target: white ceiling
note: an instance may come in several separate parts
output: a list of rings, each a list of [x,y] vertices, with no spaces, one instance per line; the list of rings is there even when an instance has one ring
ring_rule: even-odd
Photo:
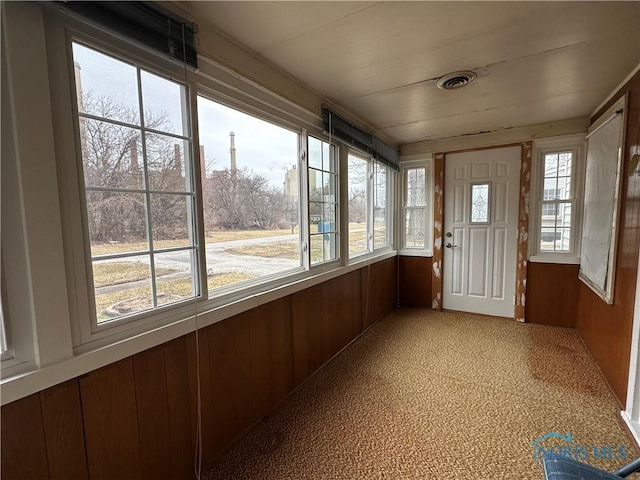
[[[391,139],[402,144],[588,116],[640,62],[640,2],[224,2],[194,2],[180,2],[181,8],[195,18],[202,28],[217,28],[332,101],[354,113]],[[471,68],[478,73],[477,82],[461,90],[443,91],[436,88],[436,80],[447,72]]]

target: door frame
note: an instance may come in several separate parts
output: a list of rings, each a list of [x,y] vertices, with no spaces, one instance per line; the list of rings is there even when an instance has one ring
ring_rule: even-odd
[[[516,300],[514,310],[514,320],[521,322],[525,322],[528,241],[529,219],[529,207],[528,203],[531,181],[531,166],[533,146],[533,141],[528,141],[494,145],[434,153],[434,168],[433,187],[434,193],[433,232],[432,285],[432,309],[442,310],[443,274],[443,240],[444,218],[445,160],[447,154],[459,153],[493,149],[515,146],[521,146],[521,152],[519,194],[518,225],[516,273]]]

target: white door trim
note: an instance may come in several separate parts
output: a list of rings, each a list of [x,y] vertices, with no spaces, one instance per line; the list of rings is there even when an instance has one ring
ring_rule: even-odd
[[[514,306],[517,269],[517,240],[520,191],[520,173],[522,158],[522,145],[513,145],[480,150],[447,154],[445,162],[444,184],[445,202],[443,244],[451,243],[453,248],[443,248],[443,265],[442,304],[445,309],[463,311],[514,318]],[[476,183],[489,183],[491,209],[489,223],[475,223],[470,222],[471,208],[471,190]],[[452,234],[448,239],[446,231]]]

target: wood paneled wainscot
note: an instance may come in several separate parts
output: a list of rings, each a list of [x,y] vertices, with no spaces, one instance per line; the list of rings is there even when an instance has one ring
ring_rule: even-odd
[[[564,327],[575,327],[576,318],[579,265],[542,263],[529,262],[527,270],[527,282],[526,321],[532,323]]]
[[[368,325],[386,316],[397,305],[397,260],[391,258],[349,273],[211,325],[199,331],[158,346],[2,407],[1,479],[193,479],[197,413],[197,372],[196,355],[199,351],[203,452],[204,462],[208,463],[281,402],[290,392],[366,329]]]
[[[417,307],[430,308],[432,303],[432,293],[431,289],[432,273],[432,257],[408,256],[399,256],[399,305],[405,307]]]

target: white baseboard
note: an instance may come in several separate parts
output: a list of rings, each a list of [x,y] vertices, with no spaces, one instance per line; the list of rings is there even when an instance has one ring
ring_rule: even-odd
[[[621,411],[621,416],[623,420],[631,432],[637,444],[640,448],[640,422],[635,421],[631,419],[630,415],[625,411]]]

